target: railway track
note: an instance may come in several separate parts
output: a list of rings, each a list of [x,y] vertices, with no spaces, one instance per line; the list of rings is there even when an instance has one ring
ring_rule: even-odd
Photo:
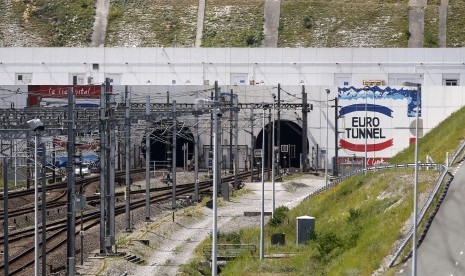
[[[34,194],[34,189],[32,188],[30,189],[14,191],[8,193],[8,198],[9,200],[14,198],[26,196]],[[83,185],[85,186],[91,183],[100,181],[100,176],[92,176],[76,180],[76,185]],[[47,191],[50,191],[60,189],[67,189],[67,181],[62,181],[56,183],[47,185],[46,187]],[[130,174],[145,172],[145,168],[135,169],[131,170]],[[115,177],[120,178],[126,175],[124,171],[120,171],[115,173]],[[39,194],[42,190],[42,187],[39,185],[38,190]],[[3,192],[0,195],[0,201],[3,200]]]
[[[47,185],[47,191],[54,190],[63,189],[63,192],[58,196],[52,199],[47,201],[46,205],[46,209],[48,210],[65,206],[67,201],[61,201],[66,195],[66,191],[67,183],[65,180],[64,182],[54,183],[56,184]],[[26,215],[34,212],[34,206],[24,206],[24,207],[9,211],[8,215],[10,219],[24,215]],[[92,183],[100,181],[100,176],[93,176],[80,179],[76,180],[76,186],[82,186],[84,187]],[[34,194],[34,189],[28,189],[26,190],[17,191],[11,192],[8,196],[9,200],[16,198],[32,195]],[[135,169],[130,172],[135,173],[145,172],[145,169]],[[118,172],[114,175],[117,177],[121,177],[125,176],[125,172]],[[4,213],[3,209],[0,209],[0,220],[4,220]],[[116,196],[122,196],[124,193],[117,193]],[[0,195],[0,200],[3,200],[3,194]],[[41,192],[41,187],[38,187],[39,193]],[[39,210],[41,210],[41,204],[39,204]],[[98,197],[94,198],[97,199]]]
[[[53,221],[47,223],[46,230],[49,233],[47,237],[47,254],[51,253],[63,247],[66,243],[66,218]],[[9,259],[9,263],[10,271],[9,275],[17,275],[34,264],[34,258],[31,256],[35,250],[33,246],[23,250],[17,255]],[[98,207],[97,209],[87,212],[81,216],[76,216],[76,226],[82,222],[84,232],[100,224],[100,211]],[[151,192],[150,204],[157,203],[170,202],[172,195],[172,186],[149,189]],[[34,228],[30,227],[17,231],[12,232],[9,236],[9,244],[23,242],[27,239],[32,239],[34,236]],[[190,184],[178,185],[176,188],[176,196],[183,196],[194,193],[195,183],[188,183]],[[130,209],[133,210],[146,206],[145,198],[131,201]],[[207,181],[199,182],[199,192],[204,192],[212,189],[212,181]],[[122,203],[115,206],[115,216],[125,213],[125,204]],[[250,172],[244,172],[237,175],[237,179],[241,180],[250,176]],[[222,178],[222,182],[231,182],[235,179],[233,175]],[[100,196],[90,196],[88,201],[98,201]],[[145,190],[131,191],[132,195],[145,193]],[[4,236],[0,236],[0,245],[4,245]],[[75,231],[76,237],[79,233],[80,229]],[[122,196],[124,193],[116,193],[117,196]],[[3,269],[4,265],[0,265],[0,270]],[[41,227],[39,230],[42,231]]]

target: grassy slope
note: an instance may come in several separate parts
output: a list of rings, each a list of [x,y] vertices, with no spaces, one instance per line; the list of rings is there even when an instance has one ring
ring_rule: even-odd
[[[408,25],[408,0],[287,0],[282,2],[279,40],[278,47],[407,47]],[[112,0],[111,5],[106,46],[164,46],[191,47],[195,42],[195,37],[198,0]],[[23,45],[58,46],[89,46],[95,10],[93,0],[42,0],[24,1],[12,0],[15,13],[13,18],[0,17],[5,22],[12,21],[19,22],[20,33],[31,33],[32,40]],[[259,47],[263,39],[263,0],[216,0],[207,1],[207,5],[202,46],[207,47]],[[447,23],[447,47],[465,47],[465,31],[462,27],[465,23],[465,0],[450,0]],[[425,13],[425,34],[424,47],[438,47],[437,29],[439,0],[429,0]],[[5,32],[0,32],[0,40],[5,40],[2,45],[9,46]],[[0,10],[4,10],[5,3],[1,2]]]
[[[445,153],[448,152],[452,155],[465,137],[465,130],[462,123],[465,121],[465,107],[462,107],[461,109],[453,113],[445,120],[419,140],[419,160],[425,160],[427,154],[430,156],[438,163],[444,163],[445,157]],[[390,160],[391,163],[402,163],[407,162],[411,163],[414,162],[414,147],[409,147],[392,158]]]
[[[282,225],[278,227],[266,226],[265,253],[297,253],[293,257],[281,259],[267,259],[261,262],[256,258],[239,258],[229,264],[221,275],[369,275],[381,266],[382,259],[391,252],[393,243],[402,237],[401,228],[412,213],[413,169],[396,169],[370,172],[367,176],[361,175],[353,176],[339,185],[304,202],[291,211]],[[465,106],[445,120],[421,139],[419,145],[420,160],[424,160],[426,154],[431,155],[434,160],[442,160],[446,151],[453,153],[465,137],[465,130],[462,123],[465,119]],[[308,215],[316,217],[316,236],[307,246],[295,247],[295,216]],[[429,194],[436,181],[439,172],[421,170],[419,176],[419,193]],[[259,229],[246,229],[235,235],[240,237],[233,242],[259,244]],[[413,162],[413,146],[390,159],[391,163]],[[274,247],[269,244],[272,233],[286,233],[287,246],[282,247]],[[194,264],[183,268],[191,274],[194,269],[203,270]],[[393,275],[395,270],[387,270],[387,275]],[[219,243],[229,242],[223,239]]]
[[[122,46],[130,47],[134,46],[143,47],[153,47],[157,46],[176,47],[192,47],[195,43],[198,4],[198,0],[136,0],[132,1],[122,0],[111,1],[105,46],[109,47]]]
[[[264,7],[264,0],[222,0],[220,1],[207,1],[202,42],[202,47],[260,47],[263,39]]]
[[[413,170],[397,170],[383,171],[379,173],[352,177],[343,184],[316,196],[304,202],[288,213],[289,220],[279,227],[272,227],[267,225],[265,233],[265,254],[280,253],[297,253],[293,257],[281,259],[267,259],[260,264],[259,259],[238,259],[227,266],[222,275],[248,275],[252,274],[269,275],[369,275],[380,266],[381,260],[390,252],[392,245],[400,236],[399,230],[410,216],[413,204],[412,195],[413,190],[412,183]],[[296,216],[309,215],[316,217],[316,236],[308,245],[297,247],[293,244],[296,238]],[[420,191],[430,190],[433,181],[437,176],[437,172],[429,171],[422,171],[419,182]],[[271,233],[286,233],[287,247],[274,247],[269,244]],[[259,230],[251,230],[256,235],[246,234],[240,242],[258,244],[259,240]]]
[[[408,7],[407,2],[395,0],[387,1],[377,1],[357,0],[353,1],[339,0],[326,1],[322,0],[294,0],[292,1],[283,1],[281,5],[280,35],[278,45],[282,47],[398,47],[407,47],[408,15]]]
[[[23,21],[23,25],[27,31],[37,32],[41,33],[41,36],[46,37],[47,45],[41,46],[65,47],[86,46],[89,44],[92,33],[94,10],[94,0],[37,0],[33,1],[13,1],[16,17]]]

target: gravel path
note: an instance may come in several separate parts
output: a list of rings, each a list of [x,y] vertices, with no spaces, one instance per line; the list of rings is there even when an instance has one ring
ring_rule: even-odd
[[[443,48],[447,47],[447,16],[449,0],[441,0],[441,1],[439,9],[439,23],[438,27],[439,43],[439,47]]]
[[[264,16],[265,20],[264,21],[264,34],[263,47],[278,47],[278,32],[280,16],[280,10],[281,0],[265,0]]]
[[[103,47],[104,45],[107,25],[109,9],[109,0],[96,0],[96,7],[94,24],[93,29],[92,39],[91,46],[94,47]]]
[[[423,47],[424,31],[424,23],[425,9],[427,4],[427,0],[409,0],[409,8],[410,6],[409,15],[409,27],[410,37],[408,43],[408,48],[419,48]]]
[[[105,259],[104,263],[107,268],[102,275],[120,275],[126,271],[129,275],[176,275],[180,265],[187,263],[197,245],[210,235],[212,227],[212,210],[198,205],[176,211],[174,215],[174,220],[171,212],[167,211],[152,223],[148,224],[143,223],[138,226],[136,231],[130,234],[124,234],[117,239],[121,241],[129,241],[127,245],[120,250],[147,260],[144,265],[137,265],[120,258],[110,259]],[[260,227],[260,217],[244,217],[244,211],[260,212],[261,192],[261,183],[246,183],[244,189],[249,189],[251,192],[239,197],[234,197],[228,202],[220,201],[218,207],[218,230],[224,232],[234,231],[246,227]],[[292,208],[298,204],[313,191],[324,185],[324,178],[308,175],[301,179],[295,180],[290,183],[276,183],[276,207],[283,205]],[[265,182],[265,212],[271,211],[272,205],[272,187],[271,182]],[[94,267],[103,267],[102,260],[94,261]],[[137,240],[149,241],[149,245],[145,245]]]
[[[196,35],[195,46],[196,48],[201,47],[201,42],[203,34],[203,30],[205,13],[206,0],[199,0],[198,13],[197,22]]]

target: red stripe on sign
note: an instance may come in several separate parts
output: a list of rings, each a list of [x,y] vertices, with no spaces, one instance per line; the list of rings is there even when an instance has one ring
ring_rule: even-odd
[[[347,141],[343,139],[340,139],[340,147],[353,151],[358,152],[365,152],[365,144],[354,144]],[[393,139],[390,139],[386,141],[381,143],[371,144],[367,144],[366,147],[368,152],[377,151],[383,150],[393,145]]]

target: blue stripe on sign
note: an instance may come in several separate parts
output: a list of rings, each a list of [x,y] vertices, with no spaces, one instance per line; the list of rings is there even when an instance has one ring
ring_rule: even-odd
[[[392,112],[394,111],[387,107],[379,105],[371,104],[356,104],[352,105],[346,106],[342,108],[341,109],[339,113],[339,117],[349,113],[359,111],[371,111],[381,113],[392,118]]]

